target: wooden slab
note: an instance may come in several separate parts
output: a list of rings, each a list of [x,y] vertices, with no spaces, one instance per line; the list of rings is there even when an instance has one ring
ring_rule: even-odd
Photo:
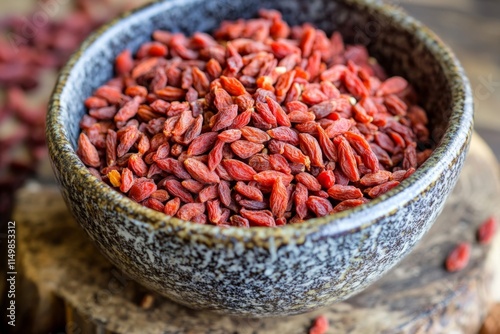
[[[262,319],[233,318],[187,309],[159,296],[150,293],[126,277],[100,255],[71,217],[55,187],[33,183],[19,193],[15,215],[18,226],[18,251],[20,279],[29,295],[30,308],[27,312],[35,316],[30,332],[45,333],[56,330],[53,325],[61,322],[63,306],[67,323],[61,329],[69,333],[237,333],[241,334],[260,333],[306,333],[315,317],[323,313],[330,321],[330,333],[476,333],[489,307],[494,300],[500,300],[500,269],[494,262],[500,258],[500,238],[496,238],[491,246],[480,246],[475,241],[475,232],[478,225],[498,208],[500,193],[497,164],[489,149],[479,137],[475,136],[462,175],[456,188],[435,225],[413,252],[399,265],[381,280],[367,290],[345,302],[310,313],[286,318]],[[471,262],[463,272],[449,274],[443,268],[443,263],[448,252],[460,241],[469,241],[473,243]],[[145,305],[152,296],[153,304],[149,308]]]

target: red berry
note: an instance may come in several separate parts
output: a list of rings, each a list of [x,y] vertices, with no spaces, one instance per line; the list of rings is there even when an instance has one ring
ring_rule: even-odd
[[[479,228],[477,234],[477,238],[480,244],[488,244],[493,238],[496,232],[497,228],[497,222],[494,216],[491,216],[484,222],[482,224]]]
[[[460,271],[466,267],[469,261],[471,248],[470,243],[462,242],[453,249],[449,254],[446,260],[446,267],[447,271],[452,272]]]
[[[335,184],[335,176],[333,172],[334,171],[328,170],[324,170],[326,171],[322,171],[317,177],[317,178],[319,182],[322,186],[323,188],[327,189],[331,187]]]
[[[309,334],[325,334],[329,327],[329,323],[327,317],[323,315],[321,315],[316,318],[313,325],[309,330]]]

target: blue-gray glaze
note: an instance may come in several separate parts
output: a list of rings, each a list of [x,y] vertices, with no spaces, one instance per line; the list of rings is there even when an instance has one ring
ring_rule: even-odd
[[[47,121],[47,138],[52,164],[66,202],[77,220],[102,252],[119,268],[143,285],[187,306],[241,316],[275,316],[301,313],[344,299],[362,290],[394,266],[409,252],[434,222],[457,179],[466,154],[472,131],[472,99],[468,81],[455,57],[434,34],[401,11],[375,1],[351,0],[268,1],[264,0],[183,1],[175,0],[154,3],[105,26],[87,40],[62,71],[53,95]],[[255,16],[260,7],[280,9],[289,23],[312,22],[328,32],[339,29],[351,42],[366,44],[371,52],[394,74],[401,74],[410,80],[422,98],[431,120],[433,137],[439,144],[432,157],[408,179],[388,193],[363,206],[334,215],[280,228],[223,228],[180,221],[146,208],[119,194],[91,175],[75,154],[80,119],[85,112],[83,102],[94,90],[112,76],[114,57],[125,48],[135,49],[150,37],[153,30],[162,29],[191,33],[197,30],[209,31],[219,24],[221,20]]]

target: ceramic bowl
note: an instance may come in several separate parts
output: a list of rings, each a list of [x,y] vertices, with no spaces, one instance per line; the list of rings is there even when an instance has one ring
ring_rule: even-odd
[[[376,1],[350,0],[292,0],[282,1],[260,0],[172,0],[155,3],[127,14],[101,28],[82,45],[62,71],[53,95],[47,121],[47,136],[52,164],[64,198],[76,219],[100,250],[116,266],[142,285],[186,306],[241,316],[280,316],[301,313],[344,299],[364,289],[397,264],[415,245],[432,225],[456,182],[467,152],[472,130],[473,107],[469,84],[461,66],[449,49],[429,30],[400,10]],[[185,222],[143,207],[115,191],[91,175],[75,153],[80,119],[85,112],[83,101],[99,86],[112,77],[114,57],[125,48],[135,49],[149,38],[155,28],[190,33],[198,30],[209,31],[225,19],[249,18],[255,16],[259,8],[276,8],[283,12],[284,18],[291,24],[310,22],[330,33],[333,29],[341,31],[349,42],[366,44],[371,53],[394,75],[402,75],[412,83],[420,94],[431,121],[432,137],[438,144],[434,153],[414,174],[391,191],[365,205],[333,215],[279,228],[222,228]]]

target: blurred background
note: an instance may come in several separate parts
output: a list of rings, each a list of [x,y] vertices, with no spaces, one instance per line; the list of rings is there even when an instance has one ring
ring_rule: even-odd
[[[1,0],[0,5],[0,245],[4,248],[3,240],[5,224],[10,217],[15,192],[30,176],[49,183],[51,178],[46,156],[44,140],[44,118],[47,104],[58,70],[80,43],[92,30],[119,13],[150,1],[140,0],[121,1],[117,0],[21,0],[11,1]],[[500,154],[500,117],[498,117],[500,105],[500,0],[397,0],[390,3],[401,7],[435,31],[455,52],[462,63],[470,79],[476,105],[475,128],[492,148],[498,158]],[[5,281],[2,277],[0,281],[0,291]],[[5,264],[2,259],[0,269]]]

